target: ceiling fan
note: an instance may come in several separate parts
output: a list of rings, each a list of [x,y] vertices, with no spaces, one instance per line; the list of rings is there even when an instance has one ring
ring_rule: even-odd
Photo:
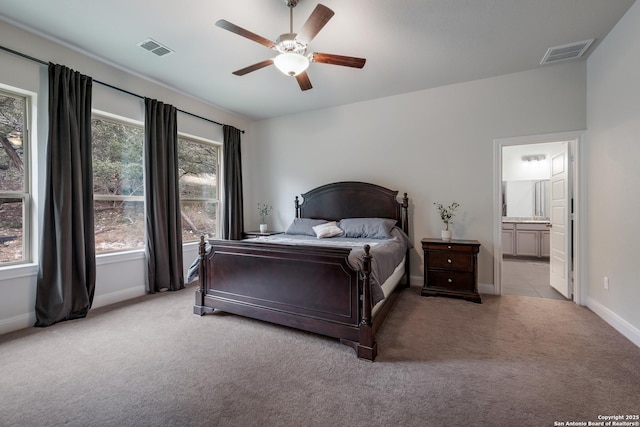
[[[234,75],[241,76],[273,64],[286,75],[295,77],[302,91],[313,88],[306,71],[310,62],[314,62],[358,68],[363,68],[367,59],[354,57],[315,52],[306,54],[307,46],[333,16],[334,12],[323,4],[318,4],[301,29],[299,33],[293,33],[293,8],[297,5],[299,0],[285,0],[285,4],[290,10],[290,32],[283,34],[274,42],[242,28],[223,19],[217,21],[215,25],[261,44],[276,51],[278,55],[273,58],[265,60],[233,72]]]

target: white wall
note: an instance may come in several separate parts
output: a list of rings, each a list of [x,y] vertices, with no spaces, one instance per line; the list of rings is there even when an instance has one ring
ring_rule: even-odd
[[[640,254],[640,228],[637,214],[640,210],[640,89],[638,82],[640,74],[640,3],[636,2],[592,54],[587,62],[588,86],[587,97],[588,139],[586,156],[588,171],[588,228],[587,261],[589,281],[587,305],[640,345],[640,270],[638,261]],[[603,282],[605,276],[609,277],[610,287],[608,291],[604,289]]]
[[[457,201],[462,205],[452,227],[454,238],[477,239],[482,244],[479,260],[479,282],[493,286],[493,140],[498,138],[579,130],[586,127],[586,66],[582,61],[539,68],[535,70],[433,89],[253,123],[252,132],[255,136],[255,146],[243,159],[247,165],[245,201],[249,223],[256,227],[259,220],[255,206],[257,202],[266,202],[275,206],[270,219],[272,229],[285,229],[294,217],[293,198],[319,185],[342,180],[368,181],[409,194],[412,223],[411,234],[415,247],[412,258],[412,276],[418,280],[422,275],[421,237],[440,236],[441,224],[433,203]]]
[[[3,46],[44,61],[49,61],[62,64],[98,80],[146,97],[154,98],[173,105],[182,110],[242,129],[250,128],[250,121],[172,90],[164,86],[147,80],[0,21],[0,38]],[[124,254],[100,255],[97,259],[96,289],[93,308],[132,298],[144,294],[146,264],[143,253],[139,251]],[[32,264],[0,269],[0,334],[32,325],[35,320],[34,311],[37,265]],[[37,148],[34,167],[43,170],[47,131],[47,67],[0,50],[0,83],[37,94],[38,104],[36,110],[38,124],[33,142]],[[144,123],[144,107],[142,99],[93,83],[93,108],[119,115]],[[184,114],[178,113],[178,131],[216,141],[222,142],[222,127]],[[197,254],[197,245],[185,246],[184,259],[186,269]],[[37,189],[43,185],[43,173],[35,182],[35,209],[42,205],[42,198]],[[250,146],[250,135],[243,134],[243,146]],[[39,244],[36,231],[33,241],[34,246]],[[37,260],[38,249],[34,253],[34,264]]]

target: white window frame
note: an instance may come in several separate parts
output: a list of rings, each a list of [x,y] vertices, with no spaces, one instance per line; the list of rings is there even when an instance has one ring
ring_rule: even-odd
[[[32,131],[35,127],[33,121],[35,117],[34,107],[36,100],[36,94],[8,86],[4,85],[0,85],[0,93],[4,96],[24,99],[24,113],[22,142],[23,146],[23,188],[21,192],[8,192],[0,190],[0,198],[18,198],[22,199],[22,227],[23,231],[22,242],[22,260],[5,262],[0,262],[0,269],[13,266],[29,264],[34,262],[34,244],[32,244],[35,230],[33,225],[37,223],[32,209],[33,203],[33,197],[32,182],[36,180],[31,176],[31,171],[38,169],[32,167],[32,153],[35,141],[32,138]]]
[[[180,195],[180,203],[184,202],[197,202],[216,203],[216,235],[219,239],[221,235],[221,220],[220,216],[222,199],[221,200],[222,180],[221,160],[223,144],[219,142],[181,132],[178,132],[178,139],[183,139],[190,142],[213,146],[217,148],[216,179],[217,177],[216,183],[217,189],[216,193],[218,197],[216,199],[196,198],[183,198]],[[183,246],[194,245],[200,244],[198,241],[192,241],[188,242],[183,242]]]

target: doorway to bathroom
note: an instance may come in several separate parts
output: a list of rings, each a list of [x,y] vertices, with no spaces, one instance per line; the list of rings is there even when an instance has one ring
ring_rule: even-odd
[[[496,293],[562,300],[577,302],[580,296],[576,281],[576,257],[575,244],[578,236],[576,225],[577,207],[576,203],[579,184],[577,159],[578,145],[581,133],[563,133],[558,134],[496,140],[496,205],[494,223],[495,263],[494,274]]]

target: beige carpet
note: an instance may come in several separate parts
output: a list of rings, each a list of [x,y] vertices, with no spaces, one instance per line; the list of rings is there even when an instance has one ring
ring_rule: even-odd
[[[356,359],[352,349],[328,338],[226,314],[192,316],[193,287],[177,292],[151,295],[126,303],[92,311],[87,319],[61,323],[45,329],[31,329],[0,336],[0,425],[7,426],[455,426],[553,426],[555,421],[598,421],[598,415],[637,414],[640,410],[640,350],[587,309],[569,302],[514,296],[484,296],[482,305],[454,299],[419,297],[419,288],[404,290],[379,334],[379,354],[375,364]]]

